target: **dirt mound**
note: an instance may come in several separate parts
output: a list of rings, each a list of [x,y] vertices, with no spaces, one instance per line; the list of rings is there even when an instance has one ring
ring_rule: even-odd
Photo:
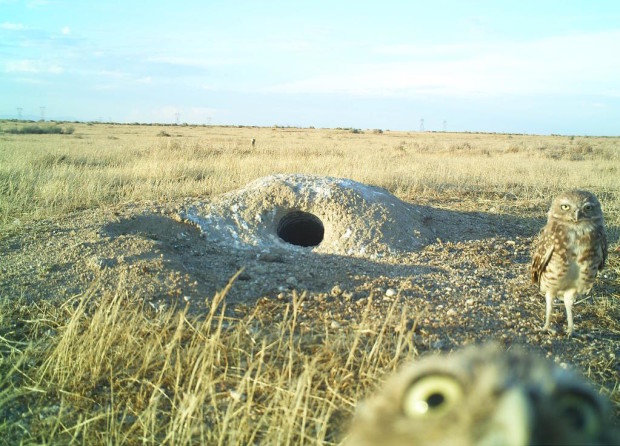
[[[198,226],[207,240],[240,249],[245,247],[303,249],[311,248],[315,252],[319,253],[376,258],[391,254],[416,250],[435,239],[433,232],[424,223],[430,220],[423,208],[403,202],[384,189],[366,185],[348,179],[296,174],[282,174],[261,178],[241,189],[223,195],[210,202],[196,203],[181,213],[182,217]]]

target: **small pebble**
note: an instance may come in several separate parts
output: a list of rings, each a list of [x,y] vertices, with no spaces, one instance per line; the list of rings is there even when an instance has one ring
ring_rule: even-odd
[[[233,400],[238,401],[245,401],[246,397],[246,395],[235,390],[230,390],[229,393],[230,396]]]
[[[335,297],[340,296],[338,295],[342,294],[342,290],[339,285],[335,285],[331,290],[330,294]]]

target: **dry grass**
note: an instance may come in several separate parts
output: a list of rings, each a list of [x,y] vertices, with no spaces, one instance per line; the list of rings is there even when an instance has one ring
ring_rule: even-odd
[[[377,386],[384,375],[418,353],[413,342],[416,319],[425,315],[408,315],[395,298],[384,318],[374,318],[366,310],[355,324],[340,326],[327,316],[308,320],[301,312],[305,295],[291,294],[289,302],[276,305],[266,298],[251,308],[226,311],[226,289],[208,301],[210,312],[202,317],[192,316],[182,308],[158,311],[144,304],[144,296],[131,294],[121,276],[117,291],[95,300],[97,285],[66,302],[27,302],[19,296],[0,297],[0,442],[33,444],[338,444],[357,400]],[[353,133],[346,130],[121,126],[77,124],[73,135],[40,135],[0,134],[0,233],[18,233],[23,223],[82,209],[139,201],[215,195],[241,186],[256,178],[273,173],[296,172],[338,176],[385,187],[401,198],[446,208],[542,217],[552,196],[562,189],[577,187],[594,191],[603,201],[611,244],[610,267],[612,277],[620,277],[618,258],[620,139],[549,136],[380,132]],[[593,309],[603,316],[614,313],[602,308],[620,299],[615,294]],[[610,395],[620,408],[618,389]]]
[[[163,200],[191,196],[210,196],[240,187],[257,178],[274,173],[295,172],[337,176],[384,187],[404,199],[462,201],[461,205],[475,208],[478,198],[502,200],[518,198],[520,203],[546,203],[552,195],[565,188],[582,187],[603,195],[606,202],[617,189],[617,176],[620,171],[620,138],[577,138],[557,136],[383,132],[352,133],[344,130],[194,127],[120,126],[76,124],[74,135],[0,135],[0,224],[10,224],[17,219],[26,220],[50,217],[75,210],[128,201]],[[257,138],[256,146],[252,148],[250,138]],[[611,206],[617,210],[615,195]],[[170,137],[158,136],[164,130]]]
[[[155,313],[144,307],[143,302],[124,293],[121,279],[118,292],[92,304],[89,292],[59,308],[43,303],[38,307],[37,320],[23,320],[24,303],[4,301],[2,327],[16,327],[0,337],[1,357],[0,402],[6,411],[24,411],[20,421],[0,425],[0,438],[12,440],[20,438],[26,443],[101,444],[337,444],[356,401],[365,390],[373,388],[384,373],[392,371],[404,360],[417,354],[412,339],[415,326],[407,326],[407,315],[398,310],[397,299],[390,308],[388,318],[379,320],[369,317],[370,301],[358,325],[344,329],[332,326],[326,320],[317,325],[301,318],[300,310],[305,296],[294,294],[283,312],[269,312],[267,300],[239,319],[226,316],[225,289],[210,301],[211,308],[206,317],[190,317],[182,308]],[[0,419],[13,417],[0,409]]]

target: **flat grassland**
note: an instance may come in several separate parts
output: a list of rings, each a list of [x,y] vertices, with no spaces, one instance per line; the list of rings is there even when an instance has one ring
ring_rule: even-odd
[[[374,132],[354,133],[347,130],[329,130],[272,128],[119,126],[99,124],[78,126],[72,135],[19,135],[5,134],[0,138],[1,198],[0,223],[9,224],[15,219],[38,219],[86,208],[138,200],[162,200],[190,196],[211,196],[243,186],[252,180],[272,173],[297,172],[349,178],[360,182],[384,187],[404,200],[435,200],[453,206],[484,211],[486,207],[512,208],[519,210],[546,205],[553,194],[568,188],[585,188],[603,196],[611,225],[618,203],[603,195],[617,192],[620,157],[620,138],[608,138],[490,134]],[[256,139],[255,147],[251,146],[251,137]]]
[[[496,134],[399,132],[378,130],[71,124],[73,132],[34,135],[5,132],[24,123],[0,122],[0,194],[0,438],[13,444],[339,444],[357,402],[404,362],[430,351],[450,349],[489,338],[505,344],[529,343],[534,350],[577,369],[611,401],[620,416],[620,138]],[[337,258],[346,271],[360,267],[371,271],[362,279],[337,277],[323,290],[304,289],[304,271],[295,270],[294,280],[263,277],[281,285],[279,292],[260,294],[233,309],[226,301],[239,282],[259,284],[234,273],[247,259],[231,261],[227,277],[217,277],[218,292],[206,296],[199,312],[185,304],[202,290],[198,273],[179,274],[192,262],[183,256],[172,273],[162,261],[150,257],[150,251],[168,243],[168,235],[154,227],[135,253],[117,252],[112,260],[91,255],[104,225],[118,242],[136,235],[131,225],[146,211],[160,212],[181,207],[190,199],[208,199],[270,174],[291,172],[343,177],[384,188],[405,201],[498,222],[498,233],[472,240],[439,241],[407,261],[437,266],[437,287],[400,272],[406,265],[370,265]],[[610,246],[608,264],[596,283],[592,298],[578,309],[578,339],[535,333],[543,318],[543,300],[527,283],[529,247],[555,194],[574,187],[594,192],[602,202]],[[148,275],[165,277],[153,292],[167,297],[166,303],[150,301]],[[170,238],[170,253],[184,237],[200,237],[187,229]],[[555,309],[558,328],[566,326],[561,310]],[[114,230],[101,223],[119,217]],[[482,325],[471,330],[464,321]],[[85,275],[83,264],[94,270]],[[440,272],[443,263],[452,272]]]

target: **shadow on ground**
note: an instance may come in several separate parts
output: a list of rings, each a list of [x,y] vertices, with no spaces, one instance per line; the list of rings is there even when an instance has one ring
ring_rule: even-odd
[[[478,264],[486,255],[484,247],[474,246],[471,261],[462,258],[455,248],[445,247],[446,243],[480,243],[484,245],[502,243],[507,240],[522,244],[544,224],[543,220],[501,215],[453,212],[425,207],[423,211],[428,217],[424,222],[439,240],[416,252],[394,254],[378,259],[314,253],[310,247],[302,249],[283,242],[273,246],[268,250],[251,247],[241,249],[205,240],[195,226],[178,221],[173,215],[149,214],[136,215],[103,225],[101,232],[105,243],[116,246],[112,250],[124,255],[121,263],[140,273],[137,283],[151,280],[164,284],[167,276],[176,276],[178,290],[171,290],[179,297],[198,302],[206,299],[225,286],[231,277],[243,269],[227,298],[229,303],[247,303],[264,296],[277,296],[293,289],[306,290],[312,293],[343,293],[353,299],[364,297],[371,293],[380,293],[391,287],[396,290],[410,288],[414,285],[429,294],[455,280],[469,270],[474,271],[481,285],[492,285],[494,281],[490,275],[481,271]],[[509,263],[526,263],[530,260],[525,253],[530,247],[521,246],[517,252],[505,250]],[[171,293],[164,285],[158,294]],[[424,253],[428,247],[433,247],[430,255]],[[492,255],[502,255],[500,250]]]

